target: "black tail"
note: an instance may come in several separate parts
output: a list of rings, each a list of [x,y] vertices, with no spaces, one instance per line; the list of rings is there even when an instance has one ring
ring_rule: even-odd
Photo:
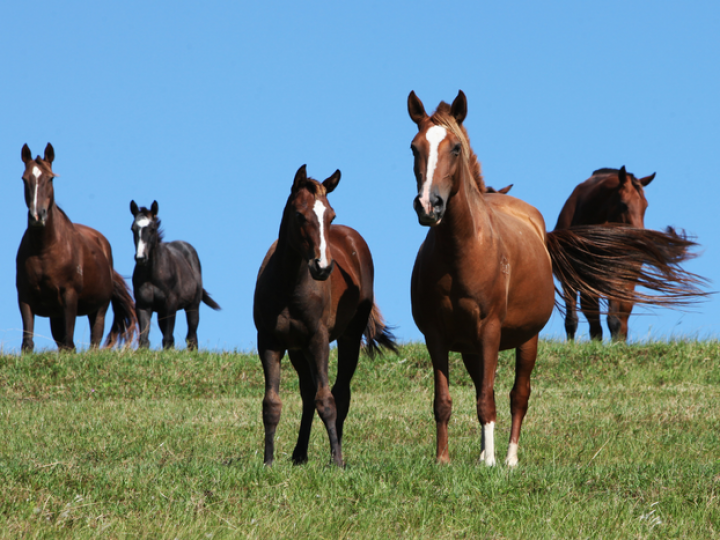
[[[564,287],[596,297],[605,297],[611,300],[661,306],[683,306],[698,301],[709,294],[699,288],[708,284],[706,279],[682,269],[679,264],[696,256],[688,250],[698,245],[687,237],[683,231],[677,232],[669,226],[665,232],[633,228],[621,225],[575,227],[547,232],[547,246],[551,256],[554,274]],[[645,294],[632,289],[636,284],[657,294]]]
[[[129,345],[133,342],[138,329],[138,324],[134,302],[127,285],[124,279],[113,269],[113,290],[111,301],[114,316],[112,326],[105,343],[105,347],[112,347],[117,344],[125,343]]]
[[[210,296],[208,292],[204,289],[203,290],[202,302],[209,306],[211,308],[215,310],[221,310],[221,308]]]
[[[377,353],[383,354],[380,347],[387,349],[399,355],[399,353],[395,339],[396,339],[384,321],[379,309],[375,303],[373,305],[364,334],[364,348],[366,353],[370,358],[374,358]]]

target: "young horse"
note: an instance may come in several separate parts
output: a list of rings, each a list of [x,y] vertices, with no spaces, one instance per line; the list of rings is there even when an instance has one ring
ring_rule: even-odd
[[[307,177],[304,165],[297,171],[281,222],[278,239],[267,252],[258,275],[254,300],[254,319],[258,334],[258,350],[265,376],[265,396],[263,402],[263,420],[265,428],[264,464],[272,464],[274,456],[274,438],[281,411],[281,401],[279,396],[280,362],[286,350],[299,378],[303,409],[298,441],[291,457],[296,464],[307,461],[307,452],[314,411],[319,413],[329,436],[332,460],[336,465],[343,466],[341,446],[344,425],[351,399],[350,383],[357,365],[363,334],[368,354],[372,357],[380,346],[396,351],[394,338],[385,325],[374,301],[374,267],[369,249],[363,238],[352,228],[331,224],[336,216],[326,197],[339,184],[340,170],[321,183]],[[329,343],[337,339],[338,361],[337,378],[331,392],[328,381]]]
[[[139,208],[133,199],[130,204],[130,210],[134,218],[132,228],[136,250],[135,258],[136,264],[133,274],[133,285],[136,301],[136,308],[140,329],[139,347],[149,348],[149,339],[150,323],[153,311],[158,313],[158,323],[163,335],[162,345],[166,349],[174,347],[174,329],[177,310],[185,309],[188,329],[186,340],[189,349],[198,349],[197,329],[199,324],[199,306],[202,301],[214,310],[220,310],[220,307],[203,288],[201,266],[196,250],[188,242],[178,241],[164,243],[158,215],[158,203],[154,200],[149,211],[146,207]]]
[[[624,165],[620,170],[606,168],[595,171],[591,177],[577,186],[565,203],[559,215],[555,230],[565,229],[581,225],[600,225],[610,223],[620,223],[636,228],[644,229],[644,217],[648,204],[643,190],[654,178],[656,173],[640,179],[626,172]],[[608,307],[607,323],[613,339],[626,341],[628,330],[628,319],[633,307],[633,302],[620,302],[610,301]],[[590,325],[590,335],[592,339],[602,339],[602,328],[600,320],[599,298],[595,296],[581,295],[581,308]],[[568,340],[574,339],[578,324],[578,318],[576,313],[577,291],[569,290],[564,291],[566,305],[565,324]]]
[[[650,303],[672,303],[697,293],[694,277],[673,266],[687,257],[687,248],[694,244],[675,234],[626,228],[598,227],[587,230],[570,229],[546,234],[544,219],[534,207],[509,195],[486,194],[480,167],[462,124],[467,114],[467,101],[461,90],[451,106],[442,102],[431,117],[413,91],[408,98],[408,112],[420,131],[413,140],[414,168],[419,193],[413,202],[420,224],[431,227],[417,257],[412,276],[411,291],[413,316],[426,341],[433,365],[435,388],[434,411],[437,427],[437,461],[449,463],[448,424],[453,404],[449,393],[448,351],[459,351],[476,388],[477,414],[482,427],[482,451],[480,457],[487,465],[495,464],[494,431],[496,416],[494,385],[499,350],[516,348],[516,379],[510,395],[512,422],[506,464],[517,465],[519,436],[530,393],[530,378],[537,356],[538,333],[545,326],[554,306],[553,271],[561,283],[616,299],[637,299]],[[628,284],[637,281],[671,297],[663,299],[628,292]],[[643,262],[656,272],[641,272]],[[586,260],[578,256],[587,253],[594,255]]]
[[[104,236],[94,229],[70,221],[66,214],[55,204],[53,180],[57,176],[52,169],[54,149],[48,142],[43,159],[38,156],[34,159],[27,143],[23,146],[21,156],[25,166],[23,176],[25,199],[28,210],[28,227],[22,239],[16,258],[16,283],[23,328],[22,351],[33,351],[34,315],[50,318],[51,331],[59,349],[74,349],[74,329],[77,316],[88,316],[91,331],[90,340],[93,347],[98,347],[102,339],[105,316],[110,303],[113,307],[114,319],[105,346],[132,341],[136,330],[136,319],[132,300],[124,280],[114,269],[111,248]]]

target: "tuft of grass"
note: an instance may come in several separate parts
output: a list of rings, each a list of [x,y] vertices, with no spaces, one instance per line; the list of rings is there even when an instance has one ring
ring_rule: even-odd
[[[475,412],[475,391],[458,355],[451,355],[451,391],[454,402],[450,430],[451,465],[434,464],[433,378],[430,359],[423,344],[405,344],[397,355],[361,360],[353,385],[353,399],[342,444],[348,467],[341,471],[329,465],[329,446],[322,423],[316,418],[309,450],[310,463],[297,467],[289,463],[301,415],[297,378],[288,361],[283,361],[283,412],[277,435],[275,466],[267,468],[262,465],[263,430],[261,412],[264,381],[258,358],[247,354],[179,351],[89,351],[78,354],[47,352],[22,356],[0,355],[0,538],[265,538],[274,537],[397,538],[720,538],[720,371],[717,366],[720,343],[713,341],[634,344],[565,343],[541,341],[530,406],[521,437],[520,464],[516,469],[478,465],[480,432]],[[514,354],[505,351],[500,357],[496,387],[498,460],[502,461],[510,426],[508,394],[514,378]]]

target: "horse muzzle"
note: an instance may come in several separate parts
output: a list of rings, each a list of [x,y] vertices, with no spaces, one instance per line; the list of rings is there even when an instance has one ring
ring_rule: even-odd
[[[420,225],[425,226],[435,226],[439,224],[444,214],[445,207],[443,199],[436,195],[431,196],[432,207],[429,213],[420,201],[420,196],[418,195],[414,201],[414,208],[417,214]]]
[[[28,225],[31,227],[35,227],[39,228],[45,226],[47,218],[47,210],[42,210],[39,212],[34,214],[31,212],[29,212],[28,217]]]
[[[318,281],[324,281],[328,279],[334,269],[335,263],[334,259],[327,267],[319,267],[319,259],[313,259],[308,262],[308,267],[312,278]]]

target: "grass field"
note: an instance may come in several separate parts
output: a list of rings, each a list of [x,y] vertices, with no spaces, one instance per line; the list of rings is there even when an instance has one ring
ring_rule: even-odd
[[[296,467],[289,462],[301,414],[296,375],[286,359],[283,364],[283,414],[278,431],[276,462],[272,468],[263,467],[261,405],[264,384],[258,359],[252,355],[175,352],[87,352],[75,355],[52,352],[23,356],[0,355],[0,538],[436,538],[720,538],[720,342],[708,341],[634,345],[542,342],[516,470],[478,465],[480,433],[475,413],[473,388],[459,357],[453,357],[450,375],[454,405],[450,428],[451,465],[435,465],[432,374],[424,345],[405,345],[400,355],[371,360],[363,357],[352,387],[354,391],[343,448],[347,466],[343,471],[329,466],[329,447],[323,426],[316,416],[308,464]],[[496,443],[499,462],[504,458],[509,430],[509,392],[513,375],[513,356],[503,353],[498,370]]]

